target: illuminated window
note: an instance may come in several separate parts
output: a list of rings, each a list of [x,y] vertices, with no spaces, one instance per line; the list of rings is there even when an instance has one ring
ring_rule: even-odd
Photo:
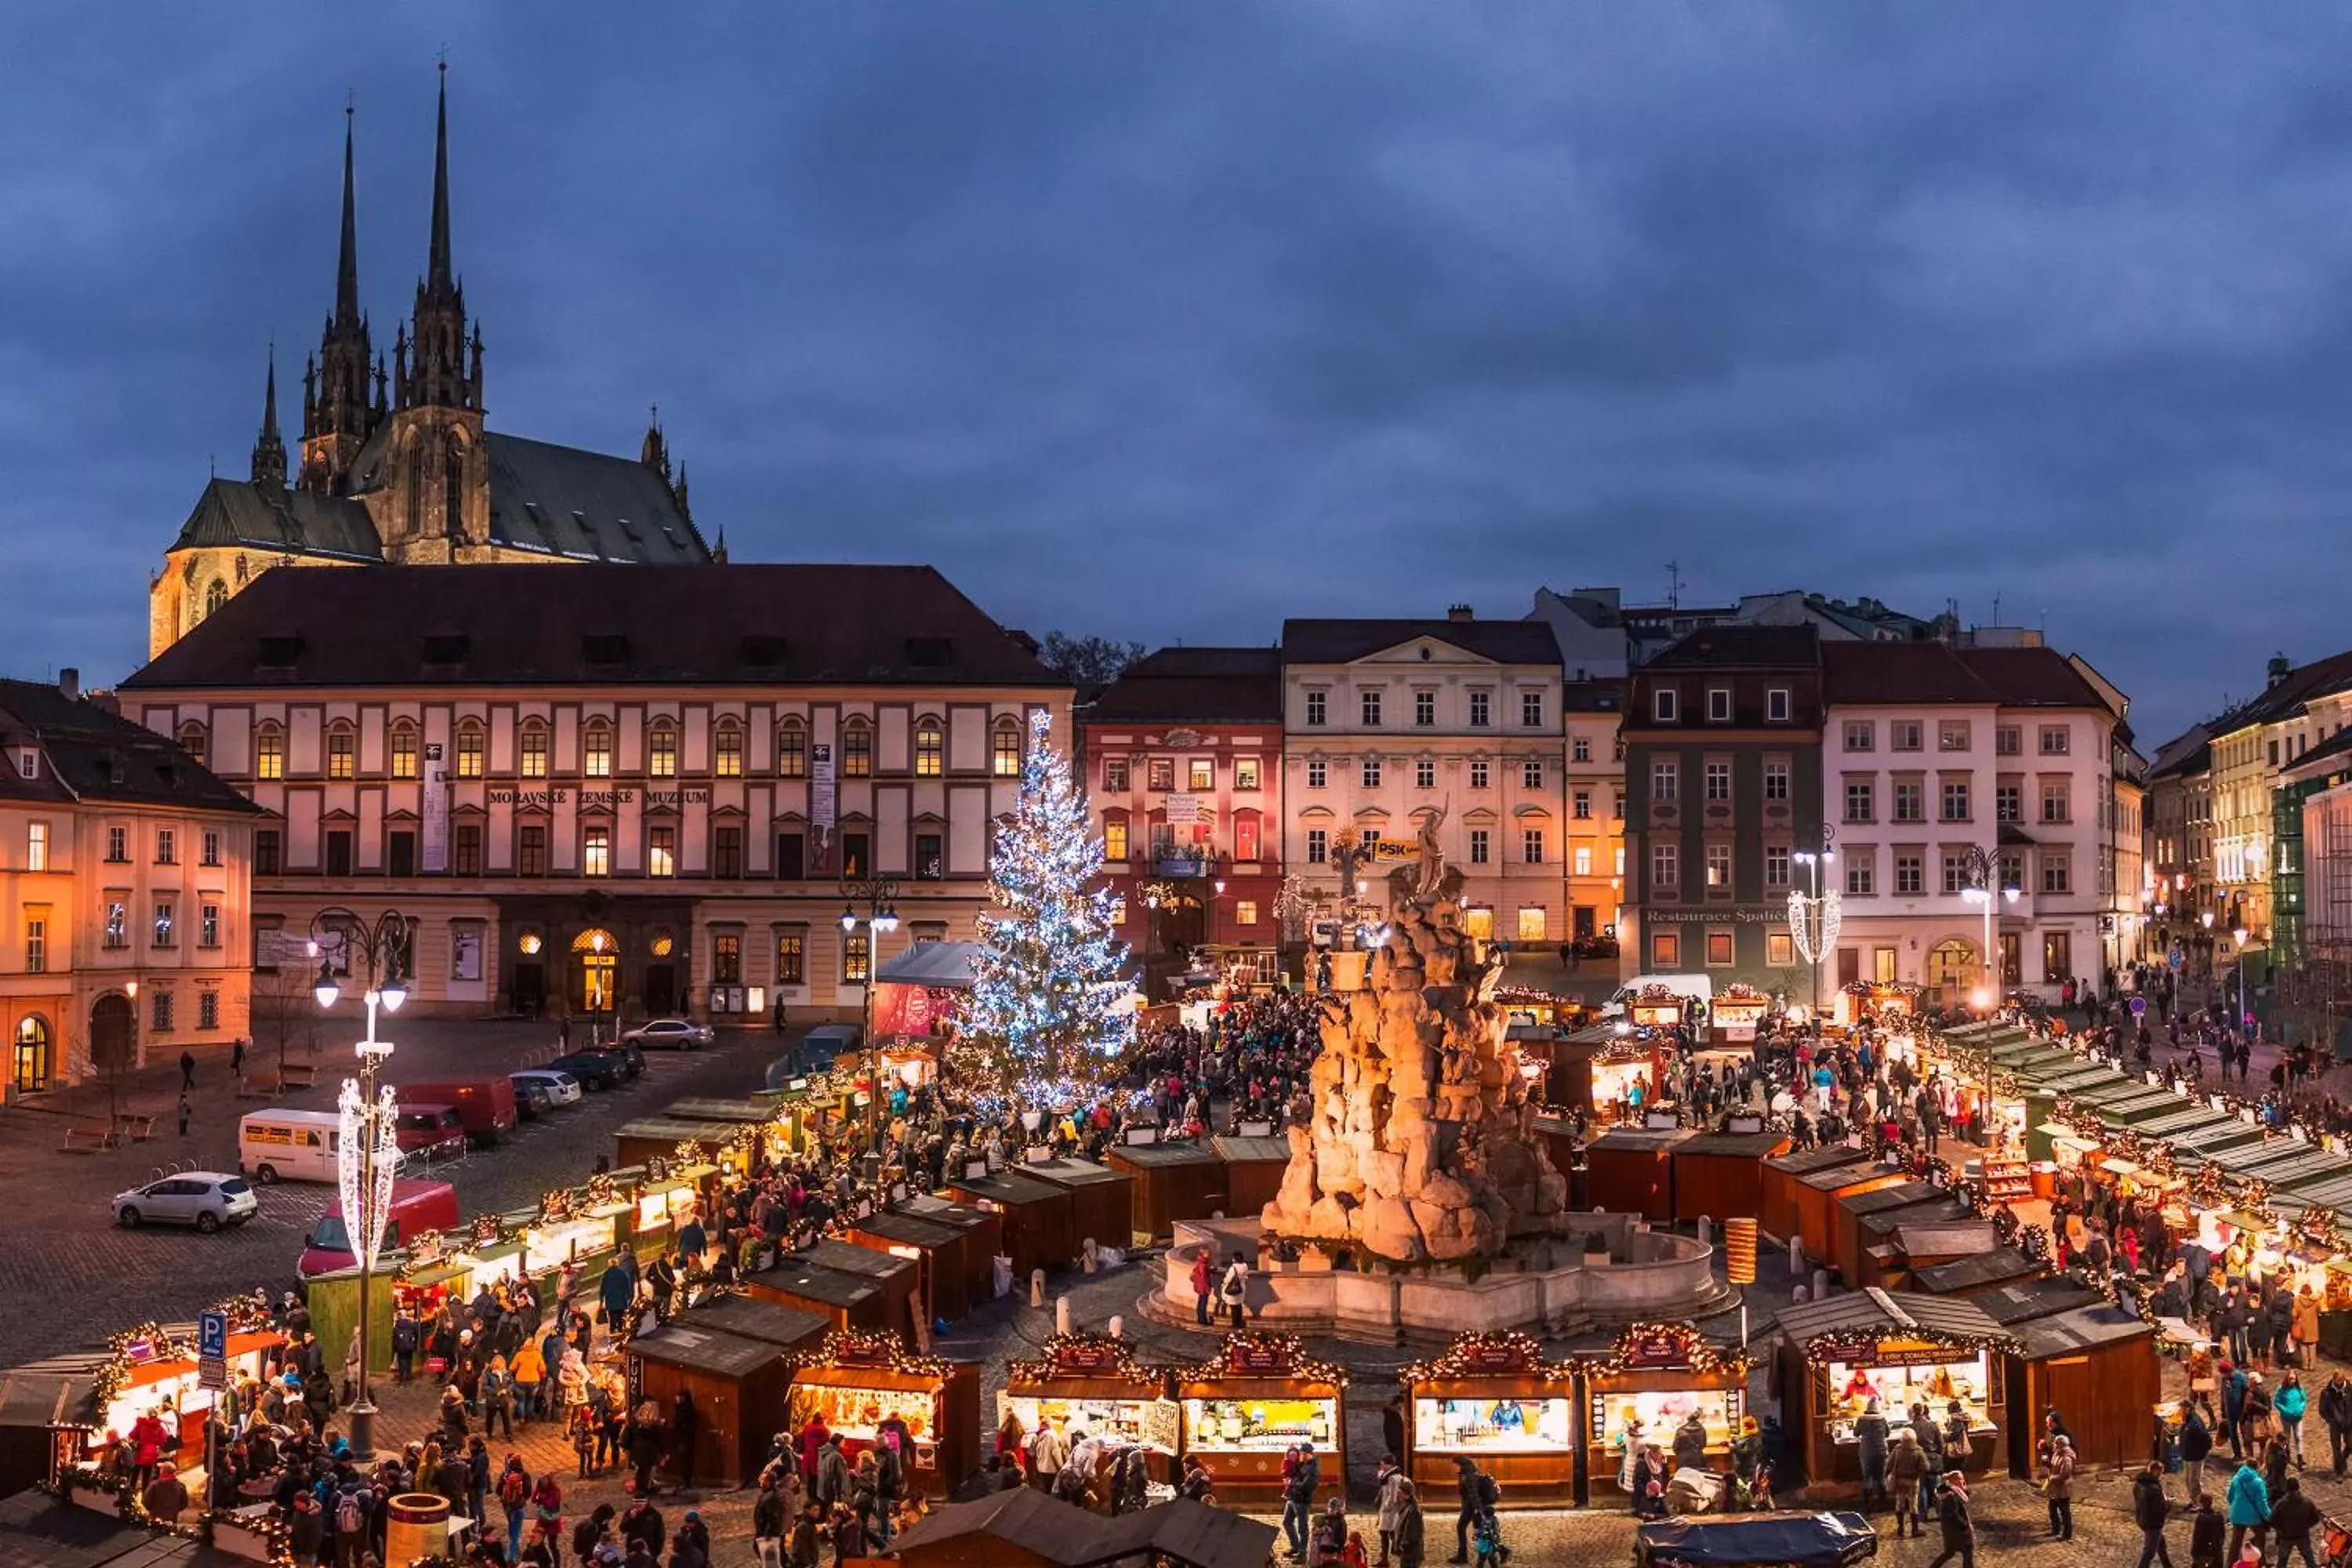
[[[796,721],[790,721],[781,727],[777,736],[777,772],[781,778],[803,778],[808,774],[808,741],[805,727]]]
[[[582,866],[582,874],[587,877],[603,878],[610,875],[610,826],[598,825],[586,826],[583,830]]]
[[[870,971],[871,957],[870,936],[864,930],[846,934],[844,944],[842,978],[845,984],[861,985],[866,983]]]
[[[1795,962],[1792,935],[1785,931],[1769,931],[1767,936],[1767,966],[1778,968],[1792,967]]]
[[[1515,931],[1515,940],[1525,942],[1540,942],[1547,939],[1547,911],[1542,906],[1526,906],[1517,910]]]
[[[1104,787],[1107,793],[1125,793],[1129,791],[1130,775],[1129,759],[1122,757],[1106,758],[1104,764]]]
[[[1711,931],[1705,932],[1706,963],[1710,967],[1728,967],[1735,963],[1735,945],[1733,933],[1727,931]]]
[[[1023,760],[1022,728],[1018,721],[1009,717],[997,721],[992,732],[992,773],[998,777],[1017,777],[1022,771]],[[1120,788],[1124,788],[1124,767],[1122,763]]]
[[[1658,932],[1652,935],[1653,970],[1658,972],[1669,972],[1678,970],[1681,965],[1679,934],[1675,932]]]
[[[795,930],[778,933],[776,942],[775,984],[779,985],[800,985],[805,984],[805,958],[806,940],[805,931]]]
[[[1188,789],[1196,793],[1212,791],[1215,788],[1214,773],[1214,762],[1213,758],[1194,758],[1188,761]]]
[[[1711,889],[1729,889],[1732,878],[1732,850],[1730,845],[1710,844],[1706,848],[1706,886]]]
[[[484,731],[478,722],[468,721],[458,728],[456,742],[457,775],[460,778],[472,779],[483,777],[485,748]]]
[[[390,761],[391,775],[397,779],[416,779],[419,775],[419,741],[416,730],[412,726],[402,724],[394,727],[390,736]]]
[[[1592,875],[1592,850],[1589,844],[1579,843],[1572,850],[1574,874],[1580,877]]]
[[[1239,925],[1253,926],[1258,923],[1258,906],[1255,900],[1241,900],[1235,903],[1235,921]]]
[[[1236,791],[1257,791],[1260,787],[1260,760],[1255,757],[1241,757],[1234,760],[1233,788]]]
[[[647,876],[655,878],[669,878],[676,876],[676,862],[677,829],[673,824],[656,824],[648,827]]]
[[[914,773],[919,777],[939,777],[944,773],[944,730],[936,719],[925,718],[917,722],[914,738]]]
[[[27,869],[31,871],[46,871],[47,868],[48,826],[46,822],[32,822],[27,828]]]
[[[677,771],[677,732],[674,726],[665,721],[654,724],[649,731],[647,770],[649,776],[663,778],[675,777]]]
[[[524,728],[520,736],[520,774],[527,778],[544,778],[548,776],[550,761],[550,737],[546,729],[536,723]]]
[[[603,720],[589,723],[583,733],[583,775],[593,778],[609,778],[613,771],[613,731]]]
[[[1129,859],[1129,826],[1125,820],[1114,818],[1105,822],[1105,859],[1110,861],[1124,861]]]
[[[328,775],[331,779],[352,779],[355,773],[356,737],[354,732],[344,727],[330,731],[327,737]]]
[[[744,764],[744,733],[740,727],[730,721],[721,722],[716,731],[714,745],[714,775],[721,777],[739,777],[742,775]]]
[[[873,731],[864,721],[852,721],[843,729],[841,771],[843,777],[860,778],[871,776],[873,770]]]

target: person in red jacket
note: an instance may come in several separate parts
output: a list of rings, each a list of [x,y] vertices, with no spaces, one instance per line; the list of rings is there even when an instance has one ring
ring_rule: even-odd
[[[818,1456],[831,1435],[830,1431],[821,1414],[813,1412],[799,1434],[798,1444],[803,1481],[814,1490],[816,1479]]]
[[[170,1442],[170,1433],[155,1411],[150,1410],[141,1415],[131,1430],[127,1441],[131,1453],[135,1485],[138,1493],[143,1495],[149,1485],[157,1478],[158,1468],[164,1456],[165,1446]]]
[[[1204,1245],[1198,1253],[1192,1267],[1191,1281],[1196,1299],[1196,1321],[1200,1326],[1210,1326],[1213,1276],[1209,1248]]]

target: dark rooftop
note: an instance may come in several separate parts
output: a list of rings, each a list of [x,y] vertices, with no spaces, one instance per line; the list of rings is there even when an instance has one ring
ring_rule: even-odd
[[[68,697],[55,684],[0,679],[0,744],[9,754],[0,770],[0,799],[65,804],[81,800],[260,816],[259,807],[201,766],[176,743],[82,697]],[[40,752],[33,777],[26,777],[16,752],[28,747]]]
[[[142,690],[275,685],[313,687],[694,684],[856,684],[992,685],[1067,689],[1068,685],[930,566],[736,564],[686,567],[583,564],[552,575],[541,565],[504,564],[268,572],[123,684]]]
[[[1821,647],[1815,627],[1808,624],[1800,626],[1721,625],[1704,626],[1683,637],[1661,651],[1643,666],[1643,672],[1666,672],[1680,668],[1808,668],[1817,666]]]
[[[1131,665],[1085,710],[1088,723],[1261,723],[1278,725],[1282,722],[1281,651],[1273,647],[1175,647],[1160,649]]]
[[[1549,626],[1542,622],[1433,619],[1290,619],[1284,623],[1281,654],[1285,663],[1341,663],[1361,658],[1420,638],[1445,643],[1498,663],[1559,667],[1559,648]]]

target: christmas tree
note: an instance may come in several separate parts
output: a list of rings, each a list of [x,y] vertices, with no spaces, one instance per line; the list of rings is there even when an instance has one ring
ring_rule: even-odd
[[[1108,1065],[1125,1056],[1131,1036],[1124,945],[1115,936],[1111,892],[1096,885],[1103,866],[1104,842],[1093,833],[1087,802],[1073,783],[1067,763],[1050,743],[1048,715],[1034,713],[1016,807],[995,831],[990,892],[996,911],[981,917],[982,944],[960,1043],[950,1052],[949,1071],[966,1090],[984,1096],[1008,1093],[1039,1108],[1062,1103],[1078,1084],[1103,1084]]]

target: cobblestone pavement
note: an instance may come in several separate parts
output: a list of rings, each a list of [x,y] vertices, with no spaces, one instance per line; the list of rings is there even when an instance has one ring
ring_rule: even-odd
[[[175,1064],[147,1070],[126,1089],[122,1109],[159,1116],[153,1140],[92,1154],[60,1152],[67,1126],[104,1122],[106,1098],[89,1086],[16,1101],[0,1111],[0,1361],[12,1364],[95,1343],[140,1321],[184,1320],[233,1292],[290,1284],[305,1235],[334,1194],[331,1184],[290,1183],[258,1190],[260,1215],[246,1226],[208,1237],[174,1227],[123,1231],[110,1223],[110,1198],[177,1161],[201,1169],[236,1170],[236,1128],[244,1112],[270,1106],[330,1110],[350,1058],[348,1047],[322,1045],[314,1058],[297,1048],[289,1060],[316,1062],[320,1087],[273,1100],[237,1099],[220,1053],[200,1061],[189,1137],[173,1131],[180,1076]],[[599,1153],[612,1154],[614,1130],[689,1095],[740,1093],[760,1086],[777,1043],[768,1033],[720,1033],[717,1046],[694,1052],[647,1051],[645,1077],[520,1127],[509,1139],[434,1173],[455,1183],[464,1213],[530,1206],[549,1188],[585,1179]],[[509,1071],[553,1049],[547,1025],[407,1019],[383,1030],[398,1039],[393,1081]],[[249,1056],[249,1067],[274,1066],[274,1051]]]

